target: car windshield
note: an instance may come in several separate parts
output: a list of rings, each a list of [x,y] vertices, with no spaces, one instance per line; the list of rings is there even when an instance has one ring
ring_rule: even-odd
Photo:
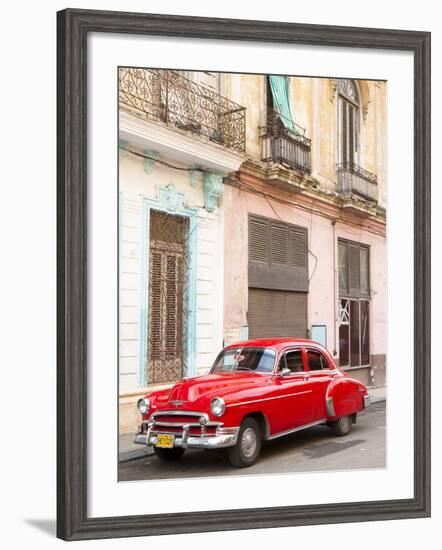
[[[259,373],[271,373],[273,370],[276,354],[274,350],[265,348],[241,347],[224,350],[219,354],[210,372],[212,373],[240,371],[251,371]]]

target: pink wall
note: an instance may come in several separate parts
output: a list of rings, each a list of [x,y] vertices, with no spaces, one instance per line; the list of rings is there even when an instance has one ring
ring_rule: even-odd
[[[310,210],[284,204],[226,185],[224,195],[225,221],[224,326],[228,331],[247,324],[247,309],[248,287],[247,281],[248,265],[248,214],[251,213],[281,220],[308,228],[309,239],[309,268],[310,286],[308,302],[308,325],[317,324],[327,326],[327,347],[332,354],[338,349],[335,324],[337,293],[334,288],[338,264],[336,243],[338,236],[366,244],[370,246],[370,276],[372,293],[371,306],[371,354],[386,354],[386,251],[385,238],[370,232],[338,221],[334,228],[331,220],[323,216],[317,211],[318,205],[313,203]]]

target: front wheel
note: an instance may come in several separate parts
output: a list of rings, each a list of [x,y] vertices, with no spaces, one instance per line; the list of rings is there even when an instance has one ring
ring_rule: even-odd
[[[236,445],[228,448],[228,457],[231,464],[235,467],[241,468],[250,466],[254,464],[260,453],[261,447],[261,435],[258,423],[252,418],[246,418],[241,424]]]
[[[352,424],[352,416],[343,416],[334,421],[330,422],[330,427],[334,435],[339,436],[344,436],[348,434],[351,430]]]
[[[154,447],[154,451],[157,457],[161,460],[167,462],[172,461],[176,461],[180,459],[184,453],[184,449],[179,447],[169,448]]]

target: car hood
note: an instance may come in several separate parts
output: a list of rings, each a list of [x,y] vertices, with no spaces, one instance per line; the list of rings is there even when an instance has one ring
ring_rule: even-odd
[[[244,373],[223,373],[200,376],[183,380],[172,387],[167,395],[161,395],[161,398],[156,401],[160,407],[177,404],[172,402],[183,402],[182,407],[192,407],[194,405],[198,405],[217,396],[225,398],[226,402],[233,398],[235,394],[251,388],[262,386],[268,381],[268,376],[248,372]]]

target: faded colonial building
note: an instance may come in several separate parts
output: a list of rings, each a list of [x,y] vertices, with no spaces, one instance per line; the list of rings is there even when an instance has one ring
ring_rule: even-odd
[[[352,369],[352,375],[373,386],[385,383],[386,323],[386,82],[133,69],[119,69],[119,91],[120,167],[119,172],[120,218],[120,431],[134,430],[137,420],[135,402],[147,387],[167,385],[184,377],[206,373],[222,345],[250,337],[275,336],[309,337],[324,344],[344,369]]]

